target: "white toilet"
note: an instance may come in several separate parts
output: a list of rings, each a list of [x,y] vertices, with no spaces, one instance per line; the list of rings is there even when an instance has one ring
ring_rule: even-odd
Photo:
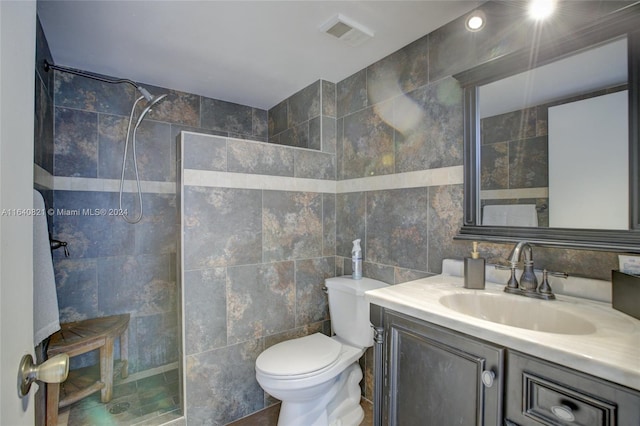
[[[266,392],[282,401],[278,426],[358,426],[365,415],[360,405],[360,390],[359,383],[363,376],[358,361],[368,347],[373,346],[373,332],[369,320],[369,306],[364,299],[364,291],[388,286],[384,283],[370,278],[354,280],[349,276],[328,278],[325,282],[328,290],[331,321],[335,336],[331,338],[319,333],[279,343],[267,349],[259,355],[256,361],[256,379]]]

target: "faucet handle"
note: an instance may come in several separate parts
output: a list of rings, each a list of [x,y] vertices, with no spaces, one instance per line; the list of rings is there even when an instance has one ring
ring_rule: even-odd
[[[550,300],[555,299],[555,295],[554,295],[551,287],[548,281],[548,275],[550,272],[545,269],[543,271],[543,279],[537,291],[543,299]],[[551,273],[552,275],[555,273]]]
[[[564,278],[565,279],[569,277],[569,274],[565,272],[558,272],[543,270],[543,274],[545,272],[549,275],[556,277]]]

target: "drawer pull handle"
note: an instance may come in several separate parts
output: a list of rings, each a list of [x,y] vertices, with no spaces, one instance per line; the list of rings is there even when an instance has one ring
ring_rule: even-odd
[[[482,372],[481,377],[482,383],[488,388],[492,387],[495,377],[495,373],[490,370],[486,370]]]
[[[566,405],[562,405],[560,406],[552,406],[551,411],[556,417],[563,421],[568,422],[572,422],[576,419],[572,412],[572,409]]]

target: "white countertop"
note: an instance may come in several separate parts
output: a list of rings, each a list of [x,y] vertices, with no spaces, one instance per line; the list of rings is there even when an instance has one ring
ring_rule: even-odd
[[[635,389],[640,391],[640,321],[611,308],[611,304],[568,296],[558,295],[556,301],[542,301],[504,293],[504,285],[487,283],[485,290],[471,290],[463,288],[463,277],[440,275],[365,292],[365,297],[368,302],[499,345],[516,350]],[[561,310],[581,317],[595,325],[595,332],[581,335],[559,334],[523,329],[488,321],[460,313],[444,306],[439,301],[440,297],[456,293],[493,293],[543,304],[553,304]]]

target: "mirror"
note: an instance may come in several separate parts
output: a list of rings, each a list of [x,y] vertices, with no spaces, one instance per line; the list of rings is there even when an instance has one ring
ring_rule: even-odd
[[[627,39],[623,37],[585,50],[537,68],[478,87],[478,115],[480,122],[480,209],[479,224],[485,226],[512,226],[608,229],[629,229],[628,178]]]
[[[596,24],[578,31],[571,39],[539,47],[536,67],[529,67],[531,51],[521,51],[498,58],[454,76],[465,89],[465,200],[464,224],[456,238],[508,242],[524,240],[543,245],[595,249],[640,252],[638,157],[639,66],[638,31],[640,5],[636,5],[607,16]]]

